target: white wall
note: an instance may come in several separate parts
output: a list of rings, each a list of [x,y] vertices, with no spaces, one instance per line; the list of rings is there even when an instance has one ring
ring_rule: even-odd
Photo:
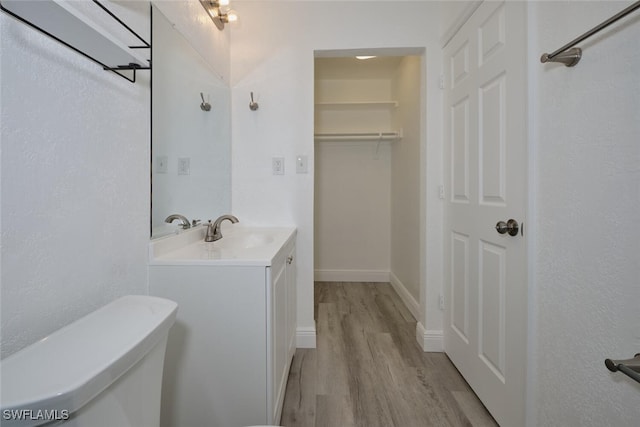
[[[420,90],[422,79],[422,58],[418,56],[406,56],[401,62],[394,77],[394,98],[399,102],[395,119],[397,126],[403,129],[403,139],[392,146],[391,159],[392,164],[391,181],[391,265],[392,279],[403,286],[414,301],[418,301],[420,293],[420,224],[421,152],[421,122],[422,103]]]
[[[149,71],[138,72],[138,82],[133,84],[111,73],[69,49],[0,12],[2,193],[1,198],[2,229],[1,272],[1,357],[5,357],[121,295],[147,293],[147,249],[149,228]]]
[[[637,426],[640,415],[638,400],[640,385],[618,373],[610,373],[604,366],[604,358],[629,358],[640,351],[640,182],[640,48],[640,17],[636,15],[582,44],[584,57],[575,68],[539,63],[541,53],[552,51],[626,7],[631,2],[535,2],[530,5],[531,65],[531,159],[533,167],[535,222],[529,229],[535,240],[532,260],[533,278],[530,295],[531,327],[529,425],[604,426]]]
[[[315,259],[315,280],[326,281],[388,281],[390,266],[390,148],[389,143],[382,143],[376,154],[376,142],[370,141],[360,142],[321,142],[316,145],[315,154]]]
[[[446,34],[448,30],[453,30],[451,26],[457,27],[459,25],[463,22],[466,15],[466,11],[470,8],[472,8],[475,3],[479,2],[475,0],[459,0],[447,1],[445,0],[446,5],[441,9],[441,30],[442,34]]]
[[[420,274],[426,284],[421,291],[421,323],[428,329],[441,330],[441,313],[437,308],[437,298],[441,285],[441,235],[437,224],[441,216],[441,204],[437,202],[437,186],[441,181],[441,158],[440,147],[441,101],[437,87],[441,56],[437,40],[439,35],[438,4],[433,2],[394,2],[391,15],[387,2],[335,2],[241,1],[234,6],[241,18],[232,29],[231,43],[233,164],[232,169],[232,204],[234,213],[244,222],[264,224],[295,224],[298,228],[298,329],[314,331],[313,309],[313,167],[307,175],[296,175],[292,166],[297,154],[309,155],[309,165],[313,165],[313,88],[314,50],[351,49],[367,47],[426,47],[427,76],[433,76],[423,89],[434,94],[427,102],[427,171],[425,192],[428,199],[436,202],[427,209],[426,241],[428,258]],[[285,176],[271,175],[271,156],[284,156],[287,167]],[[251,90],[256,94],[261,109],[252,113],[247,106]]]
[[[391,152],[389,142],[382,142],[379,147],[374,139],[363,141],[328,141],[320,140],[315,143],[315,198],[314,267],[316,281],[389,281],[390,259],[390,214]],[[392,130],[392,107],[346,105],[338,107],[315,106],[315,132],[375,132]],[[362,78],[360,72],[327,78],[315,75],[315,102],[345,102],[388,101],[392,99],[390,78]]]

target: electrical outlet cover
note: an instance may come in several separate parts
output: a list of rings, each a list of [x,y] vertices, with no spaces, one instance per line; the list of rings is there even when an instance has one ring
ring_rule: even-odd
[[[273,157],[272,160],[272,171],[273,175],[284,175],[284,158],[282,157]]]
[[[179,158],[178,161],[178,175],[190,175],[190,158]]]

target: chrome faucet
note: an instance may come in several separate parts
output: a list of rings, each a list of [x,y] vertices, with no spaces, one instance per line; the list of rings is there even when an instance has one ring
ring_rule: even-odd
[[[165,220],[166,223],[171,223],[176,219],[180,220],[182,229],[188,229],[192,226],[191,225],[188,219],[182,215],[178,214],[173,214],[168,216]]]
[[[239,221],[235,216],[231,215],[223,215],[218,218],[213,223],[209,220],[206,234],[205,238],[205,242],[213,242],[218,240],[222,238],[221,228],[221,224],[224,220],[228,220],[233,223],[238,223]]]

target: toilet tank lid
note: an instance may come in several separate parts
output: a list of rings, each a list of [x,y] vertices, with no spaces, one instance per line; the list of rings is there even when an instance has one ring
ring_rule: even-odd
[[[0,362],[1,383],[0,406],[4,417],[6,410],[59,411],[66,411],[70,414],[76,411],[106,388],[147,354],[164,336],[175,321],[177,304],[173,301],[158,297],[130,295],[118,299],[55,332],[41,340],[9,356]]]

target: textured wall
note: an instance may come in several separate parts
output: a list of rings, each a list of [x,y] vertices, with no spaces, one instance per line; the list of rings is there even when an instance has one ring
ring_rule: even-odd
[[[147,293],[147,250],[149,227],[149,73],[140,71],[138,83],[132,84],[0,12],[2,187],[1,191],[2,239],[1,303],[2,357],[7,356],[121,295]]]
[[[637,426],[640,419],[640,385],[619,374],[611,374],[604,366],[604,358],[628,358],[640,351],[640,126],[640,48],[640,16],[632,17],[582,44],[584,57],[575,68],[538,63],[539,54],[555,49],[627,6],[629,2],[537,2],[530,6],[532,57],[533,139],[532,149],[536,191],[536,224],[530,230],[537,238],[532,267],[535,275],[530,301],[533,315],[532,330],[532,375],[529,380],[533,393],[530,405],[532,426]]]

